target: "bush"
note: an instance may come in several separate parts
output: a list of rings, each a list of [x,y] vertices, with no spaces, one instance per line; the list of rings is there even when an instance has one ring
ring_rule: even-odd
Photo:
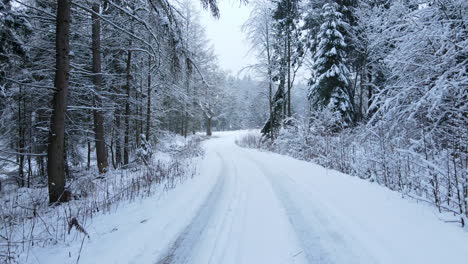
[[[468,174],[467,153],[456,149],[438,148],[432,139],[428,136],[421,135],[422,140],[413,140],[418,137],[414,135],[395,135],[387,133],[388,129],[378,126],[363,125],[352,128],[338,129],[333,121],[333,113],[325,110],[312,116],[311,120],[291,120],[281,129],[277,138],[273,144],[263,144],[259,147],[300,159],[313,162],[331,169],[372,181],[410,197],[432,204],[441,212],[448,212],[458,218],[462,226],[466,223],[468,214],[467,191]],[[257,142],[247,136],[238,145],[254,147],[256,145],[248,142]]]
[[[260,148],[262,144],[261,142],[262,140],[261,134],[257,132],[249,132],[236,139],[235,142],[236,144],[242,147],[251,148]]]

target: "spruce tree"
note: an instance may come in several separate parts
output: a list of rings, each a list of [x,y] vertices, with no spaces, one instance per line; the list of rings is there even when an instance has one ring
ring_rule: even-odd
[[[346,62],[346,45],[344,37],[348,24],[342,20],[343,16],[338,10],[337,3],[327,3],[323,6],[321,15],[323,20],[316,38],[317,45],[314,52],[313,61],[313,77],[310,81],[309,98],[313,109],[322,109],[330,106],[334,111],[338,111],[341,115],[343,119],[343,126],[351,125],[353,115],[352,104],[349,94],[349,78],[350,72]]]

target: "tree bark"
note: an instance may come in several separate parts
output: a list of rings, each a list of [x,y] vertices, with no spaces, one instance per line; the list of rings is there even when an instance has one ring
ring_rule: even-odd
[[[29,188],[32,186],[30,186],[31,184],[31,179],[32,175],[33,171],[32,173],[31,155],[28,155],[27,159],[28,165],[28,169],[27,186],[25,187]]]
[[[291,79],[291,39],[290,32],[288,32],[287,39],[287,98],[288,96],[287,103],[287,116],[290,117],[292,116],[291,107],[291,90],[292,86]]]
[[[49,203],[66,202],[67,195],[64,195],[65,187],[64,149],[65,119],[65,115],[67,104],[67,97],[69,85],[69,42],[71,11],[71,0],[57,0],[56,44],[56,60],[55,89],[52,104],[53,109],[51,118],[48,151],[48,162],[47,166],[48,174]]]
[[[207,133],[206,131],[207,136],[212,136],[212,117],[207,117]]]
[[[146,123],[146,138],[149,142],[150,138],[151,118],[151,68],[152,62],[151,57],[149,54],[148,61],[148,66],[147,85],[148,83],[147,90],[147,104]]]
[[[19,187],[24,187],[25,183],[24,178],[24,154],[23,154],[25,146],[25,141],[23,123],[24,125],[23,117],[23,113],[26,110],[22,110],[22,105],[23,97],[22,88],[20,85],[19,89],[18,108],[18,154],[17,154],[19,162],[18,171],[18,183]]]
[[[87,141],[87,149],[88,147],[87,154],[87,170],[91,169],[90,168],[91,158],[91,143],[89,139]]]
[[[268,93],[269,109],[269,113],[270,119],[269,117],[270,127],[272,128],[273,126],[272,121],[273,123],[274,118],[273,105],[273,90],[272,86],[273,82],[272,69],[272,62],[270,50],[270,39],[269,26],[270,25],[266,24],[266,48],[268,67],[268,82],[269,80],[268,89]],[[273,131],[274,130],[270,128],[270,136],[273,141],[274,138]]]
[[[116,105],[115,116],[115,161],[116,167],[120,167],[122,163],[122,155],[121,136],[121,111],[119,105]],[[117,92],[120,92],[120,88],[119,91]]]
[[[129,132],[130,127],[129,127],[130,105],[130,92],[131,70],[131,64],[132,52],[129,48],[127,57],[126,74],[126,89],[127,95],[125,107],[125,121],[124,119],[125,124],[124,145],[123,156],[124,154],[124,165],[127,165],[129,162],[129,136],[130,130]],[[131,47],[131,41],[129,46]]]
[[[101,60],[101,50],[100,37],[101,31],[100,20],[98,15],[100,12],[100,4],[96,2],[92,6],[93,13],[92,14],[92,44],[93,76],[93,80],[95,89],[93,113],[94,121],[95,143],[97,164],[99,173],[105,173],[108,168],[108,161],[105,143],[105,133],[103,116],[101,112],[102,104],[100,94],[102,83]]]
[[[114,141],[115,140],[111,139],[110,147],[109,147],[111,155],[111,160],[113,168],[115,169],[117,168],[115,160],[114,149],[113,151],[114,145]],[[112,135],[114,135],[114,132],[112,132]]]

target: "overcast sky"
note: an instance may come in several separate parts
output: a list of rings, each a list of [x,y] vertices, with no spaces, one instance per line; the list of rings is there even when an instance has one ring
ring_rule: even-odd
[[[212,18],[209,12],[205,10],[201,12],[201,22],[206,28],[207,37],[208,37],[214,46],[215,52],[218,56],[218,60],[221,67],[225,70],[231,71],[232,75],[236,75],[240,70],[247,65],[255,63],[255,57],[251,54],[247,54],[250,48],[248,43],[245,39],[245,35],[242,33],[241,28],[242,24],[248,19],[250,12],[250,7],[243,4],[241,5],[239,0],[219,0],[219,6],[221,15],[219,19]]]

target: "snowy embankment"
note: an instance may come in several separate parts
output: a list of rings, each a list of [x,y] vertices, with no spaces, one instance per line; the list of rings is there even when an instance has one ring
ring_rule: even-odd
[[[158,204],[171,204],[170,200],[175,200],[173,193],[176,186],[186,186],[187,182],[197,181],[193,178],[197,173],[197,166],[201,158],[200,137],[193,137],[186,139],[172,135],[164,135],[157,147],[148,167],[141,162],[134,161],[126,170],[110,170],[104,177],[98,176],[94,170],[76,170],[73,178],[67,180],[67,187],[72,193],[72,201],[58,206],[49,207],[47,203],[47,189],[38,185],[31,188],[23,188],[0,192],[0,263],[76,263],[81,251],[80,263],[94,263],[85,257],[89,245],[101,251],[105,245],[112,246],[106,239],[115,237],[106,235],[117,233],[125,237],[125,230],[131,230],[129,224],[144,226],[152,217],[144,212],[160,214]],[[129,250],[129,259],[136,249],[125,245]],[[156,206],[152,211],[146,208],[152,204]],[[109,256],[117,255],[107,251]],[[123,235],[118,230],[124,230]]]
[[[407,199],[402,199],[400,194],[375,184],[309,163],[277,154],[239,147],[233,142],[245,132],[216,133],[216,137],[204,143],[205,158],[197,160],[199,170],[196,176],[170,190],[134,203],[121,205],[118,211],[94,217],[85,227],[90,235],[91,239],[77,239],[66,244],[34,248],[23,255],[22,263],[75,263],[79,254],[81,263],[100,263],[217,264],[251,264],[266,263],[270,264],[299,263],[409,263],[465,263],[468,258],[468,233],[453,224],[442,222],[432,207]],[[79,238],[83,238],[83,234],[73,231]]]
[[[276,154],[250,150],[246,150],[247,155],[270,177],[273,186],[287,209],[289,217],[296,227],[296,231],[304,246],[318,247],[319,250],[310,252],[310,263],[445,263],[465,263],[468,258],[468,233],[454,224],[445,223],[438,215],[433,207],[408,199],[403,199],[399,193],[373,183],[313,164]],[[325,257],[317,259],[317,252],[322,252]],[[303,236],[308,233],[313,237]]]
[[[76,263],[79,255],[79,263],[154,263],[168,248],[183,228],[190,223],[201,203],[205,200],[207,193],[200,190],[210,189],[216,179],[212,177],[217,169],[217,157],[209,154],[204,158],[197,158],[196,162],[201,164],[198,175],[179,184],[173,189],[158,192],[153,196],[141,199],[137,201],[120,205],[117,211],[107,214],[97,216],[85,227],[91,238],[85,238],[82,246],[80,239],[69,243],[50,246],[43,248],[35,247],[22,256],[21,263],[34,263],[53,264]],[[213,166],[207,166],[208,162]]]

